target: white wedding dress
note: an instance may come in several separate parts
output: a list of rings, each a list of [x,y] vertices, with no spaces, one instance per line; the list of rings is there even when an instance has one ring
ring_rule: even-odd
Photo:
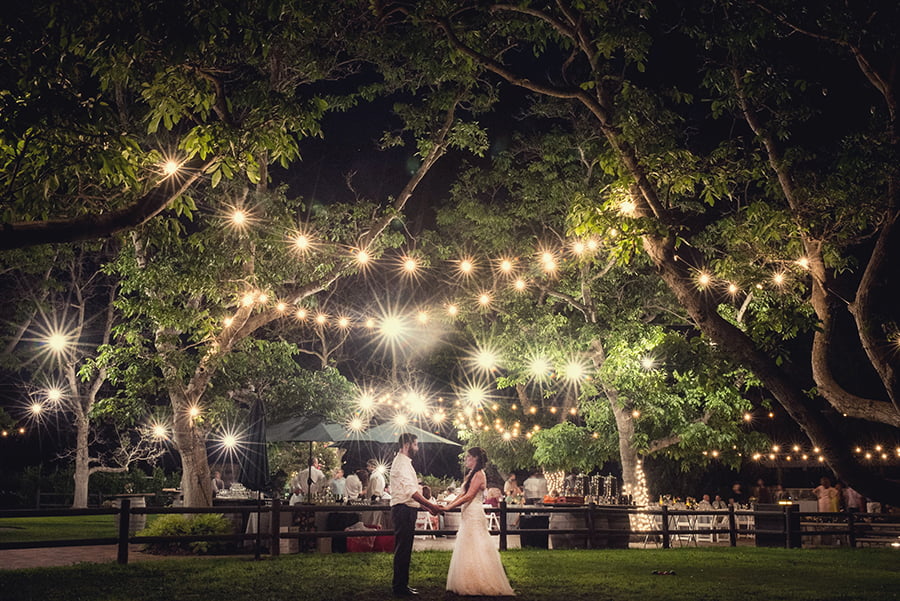
[[[456,537],[447,578],[446,590],[460,595],[483,596],[510,596],[515,594],[508,581],[496,545],[487,528],[487,519],[483,507],[483,491],[480,491],[470,502],[462,506],[460,524]]]

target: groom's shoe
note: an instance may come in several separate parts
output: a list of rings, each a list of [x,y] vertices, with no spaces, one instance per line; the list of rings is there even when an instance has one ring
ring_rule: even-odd
[[[401,588],[397,588],[393,589],[393,594],[396,596],[404,596],[402,597],[411,596],[418,596],[419,592],[415,589],[408,587]]]

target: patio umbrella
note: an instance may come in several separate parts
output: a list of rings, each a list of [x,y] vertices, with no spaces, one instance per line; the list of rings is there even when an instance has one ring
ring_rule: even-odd
[[[309,415],[296,417],[274,425],[266,429],[266,439],[270,442],[309,442],[307,491],[311,490],[312,484],[313,442],[339,442],[347,439],[349,434],[341,424],[331,421],[320,415]]]
[[[267,487],[269,479],[269,466],[266,445],[266,422],[263,404],[260,399],[256,399],[251,408],[248,421],[247,447],[243,454],[241,462],[241,475],[240,480],[243,485],[252,490],[261,491]]]
[[[463,445],[410,424],[403,425],[399,425],[392,423],[384,423],[373,427],[357,435],[355,433],[352,439],[367,442],[373,442],[385,444],[397,444],[400,433],[409,433],[414,434],[417,438],[419,443],[434,444],[442,444],[460,447]],[[343,446],[342,442],[336,446]]]

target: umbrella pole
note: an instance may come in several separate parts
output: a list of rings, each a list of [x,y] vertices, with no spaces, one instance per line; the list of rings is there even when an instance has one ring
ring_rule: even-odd
[[[262,523],[261,518],[261,508],[262,504],[261,499],[262,491],[257,490],[257,522],[255,542],[255,551],[254,560],[261,560],[261,527]]]
[[[309,441],[309,447],[307,483],[307,496],[306,500],[308,503],[312,503],[312,496],[311,492],[312,480],[312,472],[311,472],[313,464],[313,441]]]

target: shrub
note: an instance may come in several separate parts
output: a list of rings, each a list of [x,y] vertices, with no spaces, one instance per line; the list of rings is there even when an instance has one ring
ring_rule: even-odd
[[[222,514],[201,514],[191,515],[172,514],[160,516],[146,528],[137,533],[138,536],[188,536],[211,535],[224,535],[233,533],[233,523]],[[205,554],[223,551],[228,543],[216,541],[193,541],[185,542],[147,543],[143,548],[146,552],[161,554],[184,553]]]

